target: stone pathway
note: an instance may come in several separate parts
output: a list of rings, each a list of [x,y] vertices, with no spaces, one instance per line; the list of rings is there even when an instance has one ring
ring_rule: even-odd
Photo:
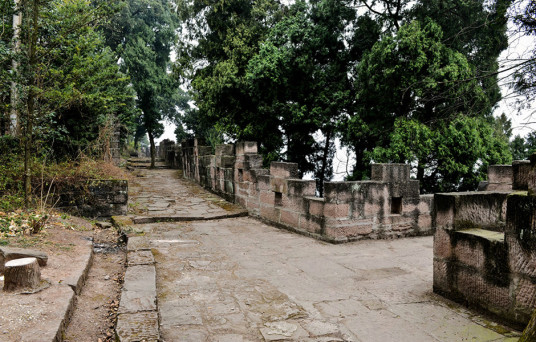
[[[247,211],[237,205],[232,204],[215,195],[204,190],[195,183],[182,179],[180,171],[165,169],[140,169],[135,171],[136,180],[129,183],[129,202],[130,212],[135,223],[144,223],[158,221],[202,220],[243,216],[247,215]]]
[[[136,229],[143,233],[128,240],[129,262],[121,304],[118,331],[121,341],[152,340],[201,342],[292,341],[517,341],[519,334],[465,309],[432,293],[432,237],[381,241],[364,241],[341,245],[333,245],[265,225],[252,218],[239,217],[230,219],[136,224]],[[185,220],[191,209],[192,217],[214,218],[214,214],[234,213],[235,207],[231,210],[209,194],[188,181],[170,177],[175,170],[143,170],[144,174],[130,199],[147,207],[145,215],[158,215],[160,206],[152,204],[166,202],[171,204],[164,210],[176,210]]]

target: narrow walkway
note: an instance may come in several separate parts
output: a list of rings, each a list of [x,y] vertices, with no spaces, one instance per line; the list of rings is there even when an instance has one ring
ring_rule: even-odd
[[[264,341],[459,341],[517,341],[519,334],[494,323],[432,293],[432,237],[383,241],[364,241],[342,245],[332,245],[265,225],[252,218],[241,217],[218,220],[173,222],[136,224],[136,229],[145,233],[129,240],[130,252],[149,253],[154,259],[159,322],[158,332],[162,341],[221,342]],[[172,176],[178,171],[164,170],[143,170],[145,177],[138,178],[138,185],[131,187],[131,202],[136,203],[133,209],[147,211],[135,215],[172,214],[171,209],[198,218],[204,215],[210,219],[220,209],[228,213],[238,209],[218,203],[218,199],[189,182]],[[154,205],[166,202],[171,204],[160,211],[164,205]],[[130,286],[127,278],[124,287]]]

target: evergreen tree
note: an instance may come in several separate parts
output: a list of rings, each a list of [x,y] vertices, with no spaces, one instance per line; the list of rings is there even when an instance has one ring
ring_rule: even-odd
[[[176,30],[179,23],[177,17],[174,13],[170,2],[163,0],[129,0],[108,28],[107,33],[108,42],[120,58],[122,70],[129,75],[136,94],[136,103],[142,114],[137,121],[138,125],[135,136],[137,141],[143,134],[147,133],[149,138],[151,155],[151,167],[155,166],[155,138],[159,137],[163,132],[162,120],[166,119],[174,121],[177,114],[177,108],[187,108],[187,98],[181,91],[176,81],[170,74],[170,53],[176,41]]]

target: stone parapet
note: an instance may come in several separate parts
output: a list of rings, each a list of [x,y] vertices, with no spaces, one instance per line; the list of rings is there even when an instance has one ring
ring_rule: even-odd
[[[248,210],[250,215],[258,217],[275,225],[332,242],[342,242],[368,238],[388,238],[432,234],[431,213],[433,197],[423,197],[422,205],[419,193],[419,181],[411,180],[409,164],[376,164],[372,166],[373,180],[356,182],[325,182],[324,187],[324,198],[316,198],[316,182],[312,180],[303,180],[299,178],[298,164],[272,161],[268,170],[262,168],[263,160],[254,142],[240,142],[235,145],[221,145],[216,147],[213,155],[208,153],[208,148],[195,140],[182,142],[183,176],[195,180],[208,189],[229,200],[239,204]]]
[[[434,291],[454,300],[485,310],[519,327],[526,325],[536,307],[536,219],[536,198],[526,191],[518,190],[530,188],[530,180],[535,178],[533,168],[534,162],[519,161],[514,163],[512,167],[500,166],[490,167],[489,184],[506,184],[509,179],[514,179],[509,191],[497,191],[435,194],[434,237],[434,271],[433,283]]]

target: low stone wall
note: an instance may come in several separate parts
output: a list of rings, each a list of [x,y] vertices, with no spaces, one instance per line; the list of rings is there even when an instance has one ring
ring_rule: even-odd
[[[297,164],[291,163],[273,162],[269,169],[262,168],[262,156],[257,153],[257,145],[253,142],[241,142],[234,145],[217,145],[214,156],[210,147],[200,146],[195,139],[182,144],[183,177],[194,179],[206,188],[248,209],[250,215],[259,217],[276,225],[332,242],[343,242],[367,238],[386,238],[432,234],[432,221],[433,195],[419,196],[419,181],[411,180],[409,164],[376,164],[372,166],[372,180],[357,182],[326,182],[324,186],[324,198],[315,197],[316,186],[315,181],[298,179]]]
[[[511,167],[500,166],[500,177],[496,175],[498,168],[491,168],[491,172],[496,174],[489,177],[491,184],[504,184],[496,188],[509,189],[505,184],[510,184],[510,191],[475,192],[463,193],[435,194],[435,201],[434,270],[433,286],[434,291],[456,301],[468,304],[486,310],[519,327],[526,325],[532,312],[536,307],[536,224],[534,218],[536,207],[536,199],[522,189],[531,189],[531,181],[534,177],[534,166],[526,162],[517,162]]]
[[[128,180],[90,180],[85,182],[61,188],[61,190],[56,189],[54,199],[56,208],[57,208],[75,215],[92,218],[106,218],[118,215],[126,215],[128,208]]]

